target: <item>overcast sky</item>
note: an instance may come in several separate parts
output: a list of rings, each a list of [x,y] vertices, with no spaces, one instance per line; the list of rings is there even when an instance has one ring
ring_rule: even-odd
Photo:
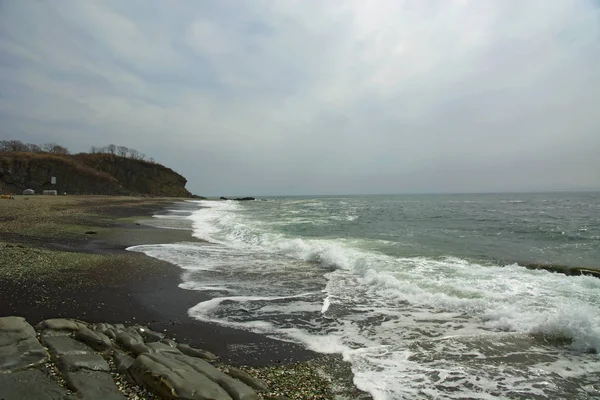
[[[181,0],[0,0],[0,139],[16,139],[37,143],[56,141],[76,152],[111,143],[133,147],[186,176],[189,190],[199,194],[222,195],[517,191],[600,189],[600,3],[596,0],[326,0],[219,1]]]

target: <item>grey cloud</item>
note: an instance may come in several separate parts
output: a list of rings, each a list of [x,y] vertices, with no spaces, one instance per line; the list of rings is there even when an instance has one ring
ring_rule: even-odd
[[[59,0],[53,3],[30,1],[0,2],[0,114],[4,136],[37,142],[56,141],[83,152],[92,144],[118,143],[137,148],[187,176],[190,190],[204,194],[243,194],[360,193],[600,189],[600,135],[596,108],[600,101],[600,9],[589,0],[550,1],[373,1],[349,0],[341,2],[295,1],[92,1]]]

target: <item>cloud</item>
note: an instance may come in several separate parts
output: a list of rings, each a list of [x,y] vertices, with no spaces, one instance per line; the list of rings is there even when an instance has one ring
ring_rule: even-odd
[[[0,2],[0,117],[3,122],[3,135],[34,141],[57,141],[82,152],[92,145],[119,143],[141,150],[186,175],[194,192],[211,194],[415,192],[575,189],[600,189],[600,139],[595,112],[600,99],[600,12],[596,2],[583,0],[548,1],[436,1],[398,0],[321,2],[315,1],[89,1],[59,0],[51,4],[43,1]]]

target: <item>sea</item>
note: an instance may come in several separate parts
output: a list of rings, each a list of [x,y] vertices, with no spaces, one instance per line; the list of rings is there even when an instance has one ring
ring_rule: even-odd
[[[185,201],[155,216],[151,223],[164,228],[189,230],[192,240],[179,243],[137,246],[131,249],[175,264],[182,268],[182,289],[205,292],[211,298],[190,308],[187,313],[197,320],[246,330],[302,345],[317,352],[341,355],[351,366],[354,384],[377,400],[414,399],[600,399],[600,279],[590,276],[571,276],[523,266],[534,264],[600,269],[600,193],[331,196],[273,197],[252,201]]]

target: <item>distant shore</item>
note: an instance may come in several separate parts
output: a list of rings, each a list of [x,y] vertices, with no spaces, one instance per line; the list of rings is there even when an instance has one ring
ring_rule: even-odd
[[[310,364],[325,357],[294,344],[279,341],[248,332],[195,321],[187,315],[187,309],[207,298],[203,293],[179,288],[181,270],[173,265],[136,252],[127,252],[126,248],[134,245],[196,240],[186,231],[160,229],[143,224],[143,219],[175,202],[186,199],[94,196],[16,196],[15,200],[3,200],[0,204],[0,316],[21,315],[33,324],[48,318],[78,318],[86,321],[145,325],[170,337],[213,352],[227,364],[271,369],[275,366]],[[350,379],[349,367],[335,359],[333,369],[345,369],[343,379]],[[322,377],[319,385],[330,385]],[[331,398],[326,392],[319,399]],[[324,363],[332,364],[331,357]]]

